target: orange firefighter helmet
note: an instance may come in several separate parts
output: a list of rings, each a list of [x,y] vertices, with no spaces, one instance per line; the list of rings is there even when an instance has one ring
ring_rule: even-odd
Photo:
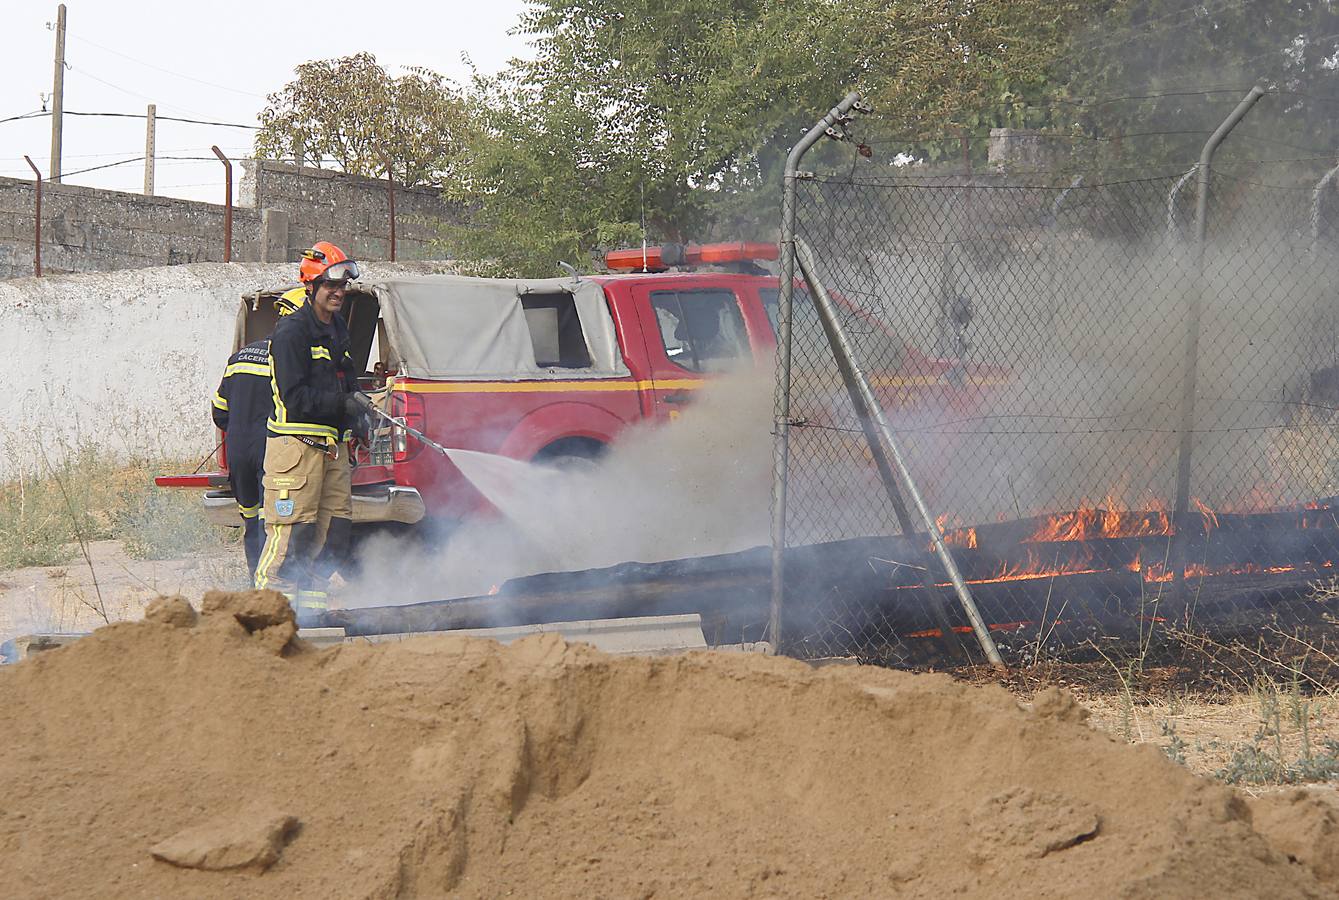
[[[310,286],[319,280],[347,281],[357,278],[359,274],[357,263],[349,258],[340,248],[327,241],[319,241],[310,249],[303,252],[300,267],[300,279],[304,285]]]

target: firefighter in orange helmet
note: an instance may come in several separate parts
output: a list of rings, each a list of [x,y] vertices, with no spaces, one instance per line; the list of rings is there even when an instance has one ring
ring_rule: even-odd
[[[325,583],[348,553],[351,528],[351,465],[348,442],[355,431],[365,431],[366,402],[357,391],[357,373],[349,353],[350,339],[341,311],[349,282],[360,276],[358,265],[336,246],[322,240],[303,253],[299,275],[306,288],[305,303],[279,323],[270,341],[270,368],[273,411],[268,423],[264,465],[264,516],[266,539],[255,575],[255,587],[282,590],[294,605],[301,626],[315,623],[325,611]]]

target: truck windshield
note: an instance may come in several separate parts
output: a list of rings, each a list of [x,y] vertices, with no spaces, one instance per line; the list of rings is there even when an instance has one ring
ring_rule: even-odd
[[[845,309],[842,321],[848,336],[860,355],[862,364],[878,370],[896,370],[902,366],[906,350],[904,343],[893,334],[889,328],[868,314]],[[794,296],[792,328],[794,347],[827,347],[827,341],[816,308],[807,290],[798,286]],[[776,333],[779,301],[779,288],[760,288],[759,292],[772,328]]]

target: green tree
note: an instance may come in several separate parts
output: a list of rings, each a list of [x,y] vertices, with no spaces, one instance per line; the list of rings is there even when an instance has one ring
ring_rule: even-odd
[[[293,158],[301,154],[310,159],[329,160],[347,173],[378,178],[387,171],[379,153],[387,153],[396,179],[407,185],[441,184],[455,177],[469,133],[466,105],[454,87],[440,75],[424,68],[409,68],[400,78],[390,76],[370,52],[347,57],[303,63],[295,69],[296,78],[273,95],[260,115],[261,129],[256,136],[255,153],[258,158]]]
[[[474,118],[482,128],[465,159],[456,194],[475,209],[474,228],[451,231],[447,242],[456,256],[485,261],[490,270],[551,275],[560,258],[589,269],[595,249],[640,239],[644,225],[650,240],[773,236],[784,155],[805,127],[853,86],[872,96],[888,126],[916,130],[972,121],[1003,94],[1035,88],[1080,6],[1073,0],[641,0],[541,0],[526,13],[518,29],[531,39],[534,55],[494,78],[476,78]]]
[[[1334,76],[1334,60],[1339,57],[1339,4],[1326,0],[1109,0],[1092,6],[1089,26],[1075,32],[1051,65],[1049,83],[1053,89],[1032,108],[1033,116],[1072,138],[1078,165],[1107,162],[1147,171],[1184,169],[1197,159],[1203,143],[1254,83],[1278,92],[1261,100],[1224,146],[1218,160],[1229,165],[1246,161],[1307,161],[1306,157],[1332,156],[1339,141],[1339,125],[1334,114],[1339,102],[1339,85]],[[1327,160],[1310,160],[1325,169]],[[1307,166],[1295,166],[1300,177]]]

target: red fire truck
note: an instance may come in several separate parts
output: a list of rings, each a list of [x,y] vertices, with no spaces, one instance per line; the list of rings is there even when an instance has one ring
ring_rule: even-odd
[[[564,466],[594,459],[629,425],[643,420],[671,420],[709,379],[744,366],[772,366],[779,281],[757,265],[778,258],[774,244],[735,243],[614,252],[606,262],[615,274],[530,280],[484,279],[445,275],[365,279],[353,285],[344,306],[356,362],[366,371],[363,385],[395,418],[445,446]],[[384,428],[358,453],[354,481],[354,524],[451,522],[487,506],[483,499],[449,461],[398,428]],[[963,375],[956,361],[929,357],[903,341],[875,317],[843,300],[862,321],[861,338],[886,365],[871,375],[890,406],[910,405],[934,393],[937,403],[975,405],[980,392],[970,388],[993,380],[982,369]],[[232,526],[239,522],[226,481],[226,450],[220,450],[221,473],[158,478],[160,486],[206,488],[204,504],[211,521]],[[244,297],[236,337],[237,346],[270,333],[277,319],[272,304],[284,287]],[[797,290],[795,329],[820,329],[812,304]]]

